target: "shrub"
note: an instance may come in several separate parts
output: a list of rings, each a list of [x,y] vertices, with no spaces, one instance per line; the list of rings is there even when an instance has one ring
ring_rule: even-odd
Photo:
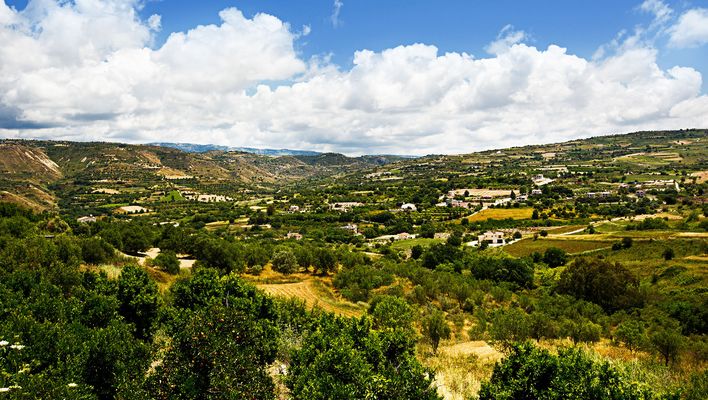
[[[561,349],[556,357],[546,350],[537,348],[531,344],[515,345],[510,355],[496,365],[490,380],[482,383],[479,400],[490,400],[538,399],[553,400],[578,399],[615,400],[641,400],[654,398],[653,394],[646,390],[640,390],[627,378],[622,375],[606,361],[595,361],[580,348]]]
[[[639,292],[639,280],[624,267],[618,263],[613,264],[599,259],[579,258],[562,273],[556,288],[558,292],[572,295],[577,298],[589,301],[599,305],[608,312],[637,306],[641,305],[642,301]]]
[[[180,263],[175,253],[171,251],[164,251],[159,253],[153,261],[153,265],[157,268],[167,272],[168,273],[174,275],[179,274],[180,268]]]

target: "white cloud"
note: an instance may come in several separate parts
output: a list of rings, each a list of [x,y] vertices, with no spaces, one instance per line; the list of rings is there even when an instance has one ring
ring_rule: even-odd
[[[248,19],[234,7],[220,12],[221,22],[171,34],[163,46],[151,50],[151,22],[139,20],[135,11],[138,2],[85,0],[75,3],[36,0],[22,13],[0,5],[0,84],[0,136],[143,142],[170,141],[341,151],[349,153],[453,153],[485,148],[564,140],[586,135],[625,132],[634,130],[708,126],[708,98],[700,92],[702,77],[695,69],[678,67],[665,70],[656,65],[657,51],[645,46],[624,46],[602,59],[584,60],[555,45],[541,50],[524,43],[526,35],[509,27],[502,30],[486,59],[455,52],[440,54],[437,48],[423,43],[377,51],[363,50],[354,53],[352,69],[342,70],[325,56],[303,61],[294,49],[294,43],[301,35],[277,18],[263,13]],[[24,123],[28,129],[15,129]]]
[[[147,22],[150,29],[150,30],[155,31],[160,31],[161,29],[161,16],[157,14],[154,14],[149,17]]]
[[[645,0],[640,6],[640,10],[654,15],[654,20],[653,24],[664,24],[670,20],[673,14],[673,10],[664,2],[661,0]]]
[[[527,34],[523,31],[516,31],[512,25],[509,24],[502,28],[502,29],[497,36],[496,40],[487,45],[484,50],[491,54],[498,54],[508,50],[510,47],[527,39]]]
[[[340,21],[339,16],[340,15],[341,9],[344,5],[344,4],[342,0],[334,0],[332,13],[330,17],[331,22],[334,27],[338,27],[341,23],[341,19]]]
[[[670,36],[669,41],[669,45],[680,48],[693,47],[697,47],[708,43],[708,9],[702,8],[697,8],[689,10],[680,16],[678,21],[669,31]]]

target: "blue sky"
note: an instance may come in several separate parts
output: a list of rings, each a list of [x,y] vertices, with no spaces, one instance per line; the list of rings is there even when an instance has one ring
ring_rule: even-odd
[[[158,132],[173,131],[179,140],[268,147],[302,147],[351,153],[394,152],[419,154],[428,150],[453,152],[538,141],[550,141],[643,128],[682,128],[704,123],[701,112],[708,103],[708,36],[702,22],[708,23],[708,0],[665,1],[659,0],[536,1],[328,0],[295,1],[277,0],[198,1],[175,0],[84,0],[81,5],[69,1],[35,0],[30,7],[43,12],[23,12],[28,1],[4,0],[13,9],[7,36],[36,41],[39,59],[49,59],[48,65],[36,65],[36,74],[19,69],[10,71],[6,90],[15,97],[0,98],[0,135],[22,137],[102,138],[138,142],[162,138]],[[69,107],[47,107],[54,93],[26,84],[51,69],[65,71],[67,80],[57,87],[78,84],[90,76],[105,82],[122,75],[126,65],[114,61],[141,47],[151,50],[146,70],[182,72],[159,77],[165,80],[148,95],[131,79],[117,83],[110,95],[101,90]],[[170,108],[186,104],[176,97],[193,99],[216,91],[220,97],[213,109],[201,110],[178,124],[169,121]],[[558,96],[566,96],[567,120],[558,122],[550,111],[559,106],[548,103],[515,119],[519,109],[548,101],[536,87],[557,85]],[[262,119],[234,115],[228,107],[263,115]],[[240,17],[223,18],[222,11],[232,7]],[[603,106],[603,95],[618,99],[616,104]],[[408,134],[416,135],[406,148],[399,141]],[[183,32],[182,39],[166,44],[174,32]],[[84,20],[109,20],[96,28]],[[289,116],[288,110],[300,108],[303,97],[308,106]],[[333,133],[332,120],[340,118],[339,133]],[[249,97],[245,100],[233,100],[238,92]],[[453,145],[449,150],[438,144],[447,140]],[[269,14],[273,19],[257,19],[256,14]],[[66,54],[77,50],[76,59],[68,60]],[[96,62],[103,63],[100,72],[92,69]],[[444,88],[436,88],[435,81],[445,81]],[[556,53],[555,46],[567,49],[564,54]],[[262,49],[269,49],[273,53],[260,57]],[[436,67],[450,70],[429,74]],[[257,42],[253,49],[241,41]],[[285,132],[289,142],[277,141]],[[343,93],[338,97],[327,97],[322,94]],[[446,124],[434,123],[444,115]],[[459,105],[461,99],[470,100],[466,106]],[[229,75],[244,76],[239,82]],[[25,122],[28,129],[16,129]],[[189,136],[196,130],[205,134]],[[486,89],[485,82],[497,85]],[[263,83],[270,89],[257,89]]]

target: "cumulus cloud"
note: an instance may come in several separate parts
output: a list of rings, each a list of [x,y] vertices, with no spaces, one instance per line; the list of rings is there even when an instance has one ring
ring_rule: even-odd
[[[677,23],[670,30],[670,35],[669,44],[674,47],[684,48],[687,47],[697,47],[708,43],[708,9],[702,8],[688,10],[688,11],[681,15]]]
[[[656,50],[646,46],[627,46],[606,57],[588,60],[555,45],[542,49],[525,44],[525,33],[506,27],[489,47],[490,57],[482,58],[459,52],[442,53],[433,45],[415,44],[378,51],[362,50],[354,54],[352,68],[345,70],[331,63],[327,55],[304,61],[295,50],[295,41],[305,33],[292,32],[288,24],[265,13],[249,18],[233,7],[220,12],[221,22],[171,34],[160,48],[150,48],[155,22],[141,21],[135,11],[139,1],[113,1],[83,0],[75,3],[35,0],[22,13],[0,4],[0,42],[7,45],[0,46],[0,136],[141,142],[171,141],[339,151],[351,154],[372,153],[420,154],[465,152],[485,148],[564,140],[582,136],[650,129],[708,126],[708,97],[701,94],[702,76],[690,67],[659,68]]]

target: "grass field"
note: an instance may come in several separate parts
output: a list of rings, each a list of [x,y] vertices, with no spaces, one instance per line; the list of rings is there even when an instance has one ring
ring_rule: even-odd
[[[362,315],[365,311],[364,307],[339,298],[323,281],[317,278],[313,278],[302,282],[266,284],[256,284],[258,288],[273,296],[280,297],[293,298],[301,300],[310,308],[320,308],[324,310],[348,317],[357,317]]]
[[[164,196],[160,198],[160,202],[169,202],[182,201],[185,199],[184,198],[179,191],[175,190],[173,190]]]
[[[613,242],[597,240],[580,240],[558,239],[553,238],[549,239],[545,239],[539,238],[538,240],[528,239],[521,240],[502,248],[509,254],[519,257],[526,256],[536,252],[543,252],[547,249],[553,247],[562,249],[569,253],[574,254],[606,248],[610,248]]]
[[[468,218],[469,222],[484,221],[490,219],[496,219],[498,220],[511,218],[512,219],[528,219],[532,217],[533,212],[533,208],[508,208],[510,209],[502,208],[489,208],[479,212]]]
[[[423,247],[428,247],[434,244],[446,242],[442,239],[422,238],[415,238],[417,239],[404,240],[393,242],[390,247],[397,250],[407,250],[417,245],[421,245]]]

